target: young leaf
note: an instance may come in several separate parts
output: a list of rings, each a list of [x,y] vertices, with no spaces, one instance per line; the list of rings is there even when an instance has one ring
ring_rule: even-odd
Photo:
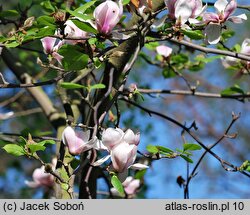
[[[53,17],[47,16],[41,16],[37,18],[37,23],[39,27],[52,26],[54,27],[55,25],[55,19]]]
[[[169,153],[173,153],[174,151],[168,148],[161,146],[156,146],[157,148],[160,152]]]
[[[82,20],[88,20],[92,19],[93,16],[89,15],[87,15],[80,13],[77,11],[71,11],[70,9],[66,9],[67,11],[68,12],[72,15]]]
[[[243,94],[243,95],[245,94],[243,90],[237,85],[235,84],[233,87],[227,88],[221,91],[221,95],[223,96],[224,95],[228,95],[239,94]]]
[[[97,32],[98,31],[89,24],[90,23],[80,21],[75,19],[70,20],[79,28],[84,31],[96,34]]]
[[[193,163],[192,158],[191,160],[188,156],[182,155],[180,155],[183,159],[190,163]]]
[[[96,3],[96,0],[91,0],[93,1],[90,1],[81,6],[75,10],[74,11],[74,12],[78,12],[83,13],[89,8]]]
[[[111,183],[113,186],[118,192],[121,196],[124,196],[125,195],[123,186],[122,184],[116,175],[113,175],[111,179]]]
[[[15,156],[21,156],[26,154],[26,151],[25,153],[24,148],[16,144],[8,144],[4,146],[3,149],[8,153]]]
[[[57,143],[53,140],[43,140],[43,141],[36,143],[42,145],[50,144],[54,144]]]
[[[63,82],[59,85],[63,88],[68,89],[78,89],[87,88],[84,86],[79,84],[68,82]]]
[[[64,57],[62,60],[62,62],[64,69],[69,70],[80,70],[86,67],[88,63],[88,55],[84,54],[84,50],[80,47],[78,46],[68,45],[64,45],[59,49],[58,53]]]
[[[36,152],[37,151],[43,151],[47,148],[45,146],[38,144],[28,144],[27,146],[30,150],[30,151],[32,154]]]
[[[159,150],[156,146],[152,145],[147,145],[146,147],[147,151],[148,151],[153,154],[155,154],[159,152]]]
[[[190,150],[190,151],[199,150],[203,148],[199,145],[197,144],[188,143],[185,143],[183,146],[183,150],[185,151]]]
[[[90,85],[90,90],[97,89],[103,89],[107,87],[103,84],[96,84],[91,86]]]
[[[182,31],[184,35],[185,35],[191,39],[196,40],[200,40],[204,38],[204,36],[200,30],[195,31],[191,30],[184,30]]]

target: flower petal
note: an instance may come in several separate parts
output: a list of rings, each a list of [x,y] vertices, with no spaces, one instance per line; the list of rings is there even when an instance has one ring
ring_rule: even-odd
[[[228,21],[230,21],[234,23],[238,24],[243,22],[243,20],[247,20],[247,18],[246,14],[241,14],[237,16],[232,16],[228,18]]]
[[[132,165],[128,168],[135,170],[141,170],[149,168],[149,166],[139,163],[136,163]]]
[[[172,52],[172,48],[169,47],[164,45],[161,45],[156,47],[156,52],[160,55],[164,56],[165,58],[169,57]]]
[[[227,5],[224,11],[224,20],[227,20],[230,15],[233,14],[237,7],[237,4],[235,0],[231,0]]]
[[[108,160],[111,156],[112,155],[108,155],[98,160],[91,165],[95,166],[100,166],[101,165]]]
[[[121,141],[124,134],[124,133],[121,129],[117,128],[116,129],[112,128],[107,128],[109,129],[104,130],[102,136],[102,143],[110,150],[117,144]]]
[[[53,52],[53,48],[55,44],[56,40],[56,38],[50,37],[45,37],[41,39],[42,44],[44,51],[45,54],[49,54]]]
[[[215,23],[210,23],[206,26],[205,31],[205,33],[207,40],[208,43],[211,44],[216,44],[220,41],[221,33],[221,26],[219,24]]]
[[[226,0],[217,0],[214,5],[214,6],[216,9],[218,13],[224,12],[225,9],[228,3],[228,1]]]

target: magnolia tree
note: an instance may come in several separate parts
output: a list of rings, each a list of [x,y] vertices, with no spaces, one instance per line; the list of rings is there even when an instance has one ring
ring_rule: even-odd
[[[34,181],[26,180],[26,186],[33,190],[41,186],[48,197],[63,198],[97,198],[97,179],[103,178],[108,188],[105,198],[134,198],[144,185],[145,175],[157,160],[182,159],[187,163],[187,175],[177,177],[177,183],[182,187],[185,198],[189,198],[189,184],[197,174],[197,169],[203,162],[203,157],[211,156],[221,165],[221,171],[235,172],[243,178],[250,178],[250,163],[245,157],[238,166],[214,151],[214,147],[229,138],[236,138],[236,134],[230,133],[231,128],[241,115],[233,113],[232,118],[224,128],[225,132],[212,144],[208,145],[199,137],[198,126],[195,121],[189,125],[179,120],[175,117],[168,116],[165,109],[155,110],[154,105],[144,104],[146,95],[151,95],[150,100],[154,100],[153,94],[166,94],[189,95],[207,98],[224,98],[241,101],[246,101],[249,96],[238,84],[215,93],[213,89],[201,91],[202,83],[191,84],[189,79],[191,73],[187,74],[183,71],[199,71],[204,69],[209,62],[217,59],[225,68],[230,69],[239,77],[249,76],[250,48],[250,39],[245,38],[241,45],[227,47],[226,41],[234,36],[233,29],[248,19],[246,13],[239,14],[238,8],[248,11],[250,7],[237,4],[236,0],[218,0],[214,3],[198,0],[146,0],[90,1],[86,0],[60,1],[24,0],[14,5],[2,6],[0,16],[2,31],[0,39],[1,57],[6,67],[0,74],[0,88],[26,89],[14,92],[12,97],[1,95],[5,109],[1,109],[0,120],[5,121],[11,118],[19,110],[27,109],[34,101],[39,107],[36,113],[41,112],[48,119],[41,124],[38,118],[31,118],[34,112],[26,111],[34,126],[40,126],[40,133],[34,133],[31,128],[27,129],[24,122],[18,133],[13,126],[7,125],[9,132],[1,133],[2,148],[8,153],[22,159],[24,156],[40,165],[31,174]],[[166,144],[148,144],[145,151],[138,150],[142,135],[146,136],[135,123],[122,123],[123,113],[137,110],[160,118],[180,129],[183,142],[181,148],[171,148]],[[161,76],[155,75],[155,80],[170,78],[179,79],[185,83],[186,90],[156,90],[144,85],[148,70],[140,68],[137,83],[128,84],[131,74],[142,59],[145,66],[155,66],[163,71]],[[10,74],[14,74],[19,83],[9,81]],[[201,156],[195,161],[192,156],[201,151]],[[49,127],[51,136],[41,133]],[[9,105],[17,101],[19,108]],[[215,55],[207,58],[208,52]],[[156,120],[153,116],[150,120]],[[166,139],[168,134],[164,134]]]

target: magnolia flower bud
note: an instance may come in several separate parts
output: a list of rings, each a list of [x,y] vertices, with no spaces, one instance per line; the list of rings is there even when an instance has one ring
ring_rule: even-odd
[[[113,29],[120,20],[123,12],[123,8],[122,1],[120,0],[118,4],[110,0],[107,0],[107,1],[100,4],[94,11],[94,17],[96,21],[96,25],[98,32],[105,35],[109,35]],[[118,5],[119,3],[119,7]]]
[[[48,174],[45,170],[45,166],[41,166],[43,167],[37,168],[35,169],[32,175],[33,181],[25,181],[26,185],[32,188],[43,187],[52,187],[54,184],[54,176],[49,173]],[[51,170],[54,170],[56,165],[56,159],[53,159],[52,161]]]

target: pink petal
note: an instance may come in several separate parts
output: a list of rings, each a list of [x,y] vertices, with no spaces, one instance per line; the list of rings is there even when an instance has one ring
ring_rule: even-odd
[[[192,14],[192,10],[194,6],[193,1],[194,0],[178,0],[175,5],[175,18],[177,19],[181,18],[181,23],[184,24],[188,19],[189,18],[190,18]]]
[[[236,1],[232,0],[227,4],[227,5],[224,11],[224,20],[227,20],[230,15],[233,14],[237,7],[237,5]]]
[[[111,32],[115,26],[120,20],[123,10],[122,5],[121,7],[121,3],[119,0],[119,6],[114,2],[109,0],[107,1],[102,3],[95,9],[94,14],[96,21],[97,28],[100,33],[107,34],[107,35],[111,33]]]
[[[215,23],[210,23],[206,26],[205,30],[205,34],[207,38],[207,42],[210,44],[216,44],[220,41],[221,33],[221,26],[219,24]]]
[[[224,12],[225,9],[228,3],[228,1],[226,0],[217,0],[214,5],[214,6],[216,9],[218,13],[220,13]]]
[[[140,184],[140,180],[138,179],[133,179],[127,186],[126,185],[124,189],[125,191],[128,195],[132,195],[135,194],[136,190],[139,188]]]
[[[210,12],[206,12],[201,16],[203,17],[203,21],[205,21],[207,23],[212,22],[216,22],[214,23],[219,22],[219,16],[215,13]]]
[[[156,47],[156,52],[160,55],[164,56],[165,58],[169,57],[172,52],[172,48],[169,47],[164,45],[161,45]]]
[[[175,19],[175,4],[177,0],[165,0],[165,3],[168,8],[169,17],[172,19]]]
[[[49,54],[53,52],[53,48],[55,44],[56,40],[56,38],[50,37],[44,37],[46,38],[42,38],[41,40],[44,51],[45,54]]]
[[[237,16],[232,16],[228,18],[228,21],[230,21],[234,23],[239,24],[243,22],[243,20],[247,20],[247,18],[246,14],[242,14]]]
[[[104,131],[102,135],[102,142],[104,145],[105,146],[110,150],[116,145],[119,144],[122,139],[122,138],[124,134],[124,133],[121,129],[117,128],[116,129],[112,128],[109,128],[105,130]]]
[[[241,47],[241,53],[245,54],[250,55],[250,38],[249,40],[248,38],[244,40]]]

